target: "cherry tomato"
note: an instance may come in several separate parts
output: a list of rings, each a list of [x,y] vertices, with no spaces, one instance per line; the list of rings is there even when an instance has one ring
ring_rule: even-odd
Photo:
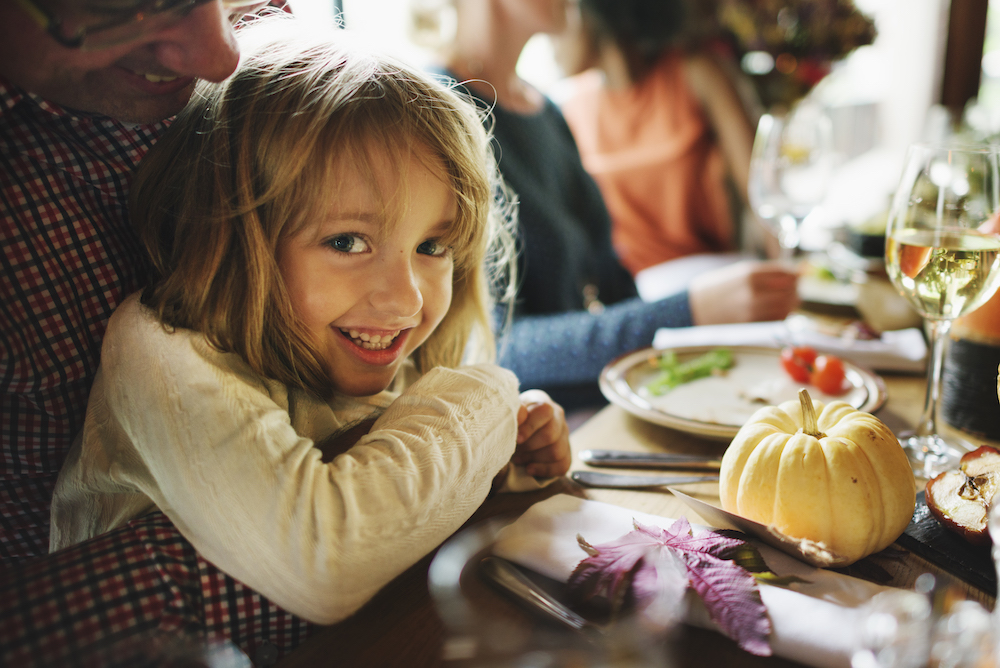
[[[783,348],[780,358],[783,367],[792,379],[798,382],[805,383],[810,382],[810,376],[817,353],[813,348],[806,346],[791,346]]]
[[[815,360],[813,371],[811,372],[809,382],[827,395],[842,395],[846,389],[844,384],[845,376],[843,362],[837,357],[830,355],[820,355]]]
[[[907,277],[914,278],[929,264],[931,256],[932,248],[919,246],[901,245],[899,260],[899,267],[901,272]]]

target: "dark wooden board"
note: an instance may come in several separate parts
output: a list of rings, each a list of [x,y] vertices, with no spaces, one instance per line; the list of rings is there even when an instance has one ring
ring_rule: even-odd
[[[904,548],[934,564],[953,575],[993,596],[996,596],[996,571],[992,560],[990,546],[973,546],[955,533],[945,529],[931,513],[926,504],[924,492],[917,494],[917,503],[911,523],[896,542]]]

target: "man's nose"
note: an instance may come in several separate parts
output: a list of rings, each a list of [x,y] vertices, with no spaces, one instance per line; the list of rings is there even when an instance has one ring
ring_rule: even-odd
[[[214,82],[221,82],[234,72],[239,60],[239,49],[229,15],[218,0],[195,7],[185,18],[164,32],[155,45],[157,59],[160,64],[180,76],[190,76]]]

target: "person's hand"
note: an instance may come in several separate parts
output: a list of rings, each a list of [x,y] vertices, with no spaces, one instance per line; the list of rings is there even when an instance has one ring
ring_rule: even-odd
[[[520,395],[522,404],[518,413],[518,424],[517,443],[515,453],[511,461],[516,464],[525,465],[525,470],[529,475],[540,478],[562,476],[569,470],[572,458],[569,441],[569,429],[563,408],[541,390],[528,390]]]
[[[689,297],[693,323],[697,325],[780,320],[785,318],[799,303],[797,290],[798,270],[786,263],[775,261],[743,261],[699,275],[692,280],[689,289]]]

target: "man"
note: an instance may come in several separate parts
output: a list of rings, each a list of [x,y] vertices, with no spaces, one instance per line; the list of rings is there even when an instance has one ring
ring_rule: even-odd
[[[221,662],[234,666],[247,653],[262,667],[303,640],[309,626],[207,563],[159,511],[97,538],[47,556],[50,496],[65,454],[81,426],[107,320],[119,301],[145,283],[149,267],[127,220],[128,189],[135,166],[190,97],[196,78],[219,82],[233,72],[239,59],[231,20],[267,3],[254,0],[0,0],[0,246],[0,561],[0,665],[75,665],[132,666],[203,657],[212,641],[221,641]]]
[[[0,559],[9,564],[48,553],[49,504],[55,480],[66,453],[83,424],[89,389],[99,362],[100,344],[109,315],[123,298],[143,285],[149,269],[140,246],[128,224],[126,206],[131,174],[143,155],[189,98],[196,78],[219,82],[232,73],[239,60],[232,19],[266,3],[253,0],[0,0],[4,17],[0,24],[0,244],[3,248],[0,294]]]

